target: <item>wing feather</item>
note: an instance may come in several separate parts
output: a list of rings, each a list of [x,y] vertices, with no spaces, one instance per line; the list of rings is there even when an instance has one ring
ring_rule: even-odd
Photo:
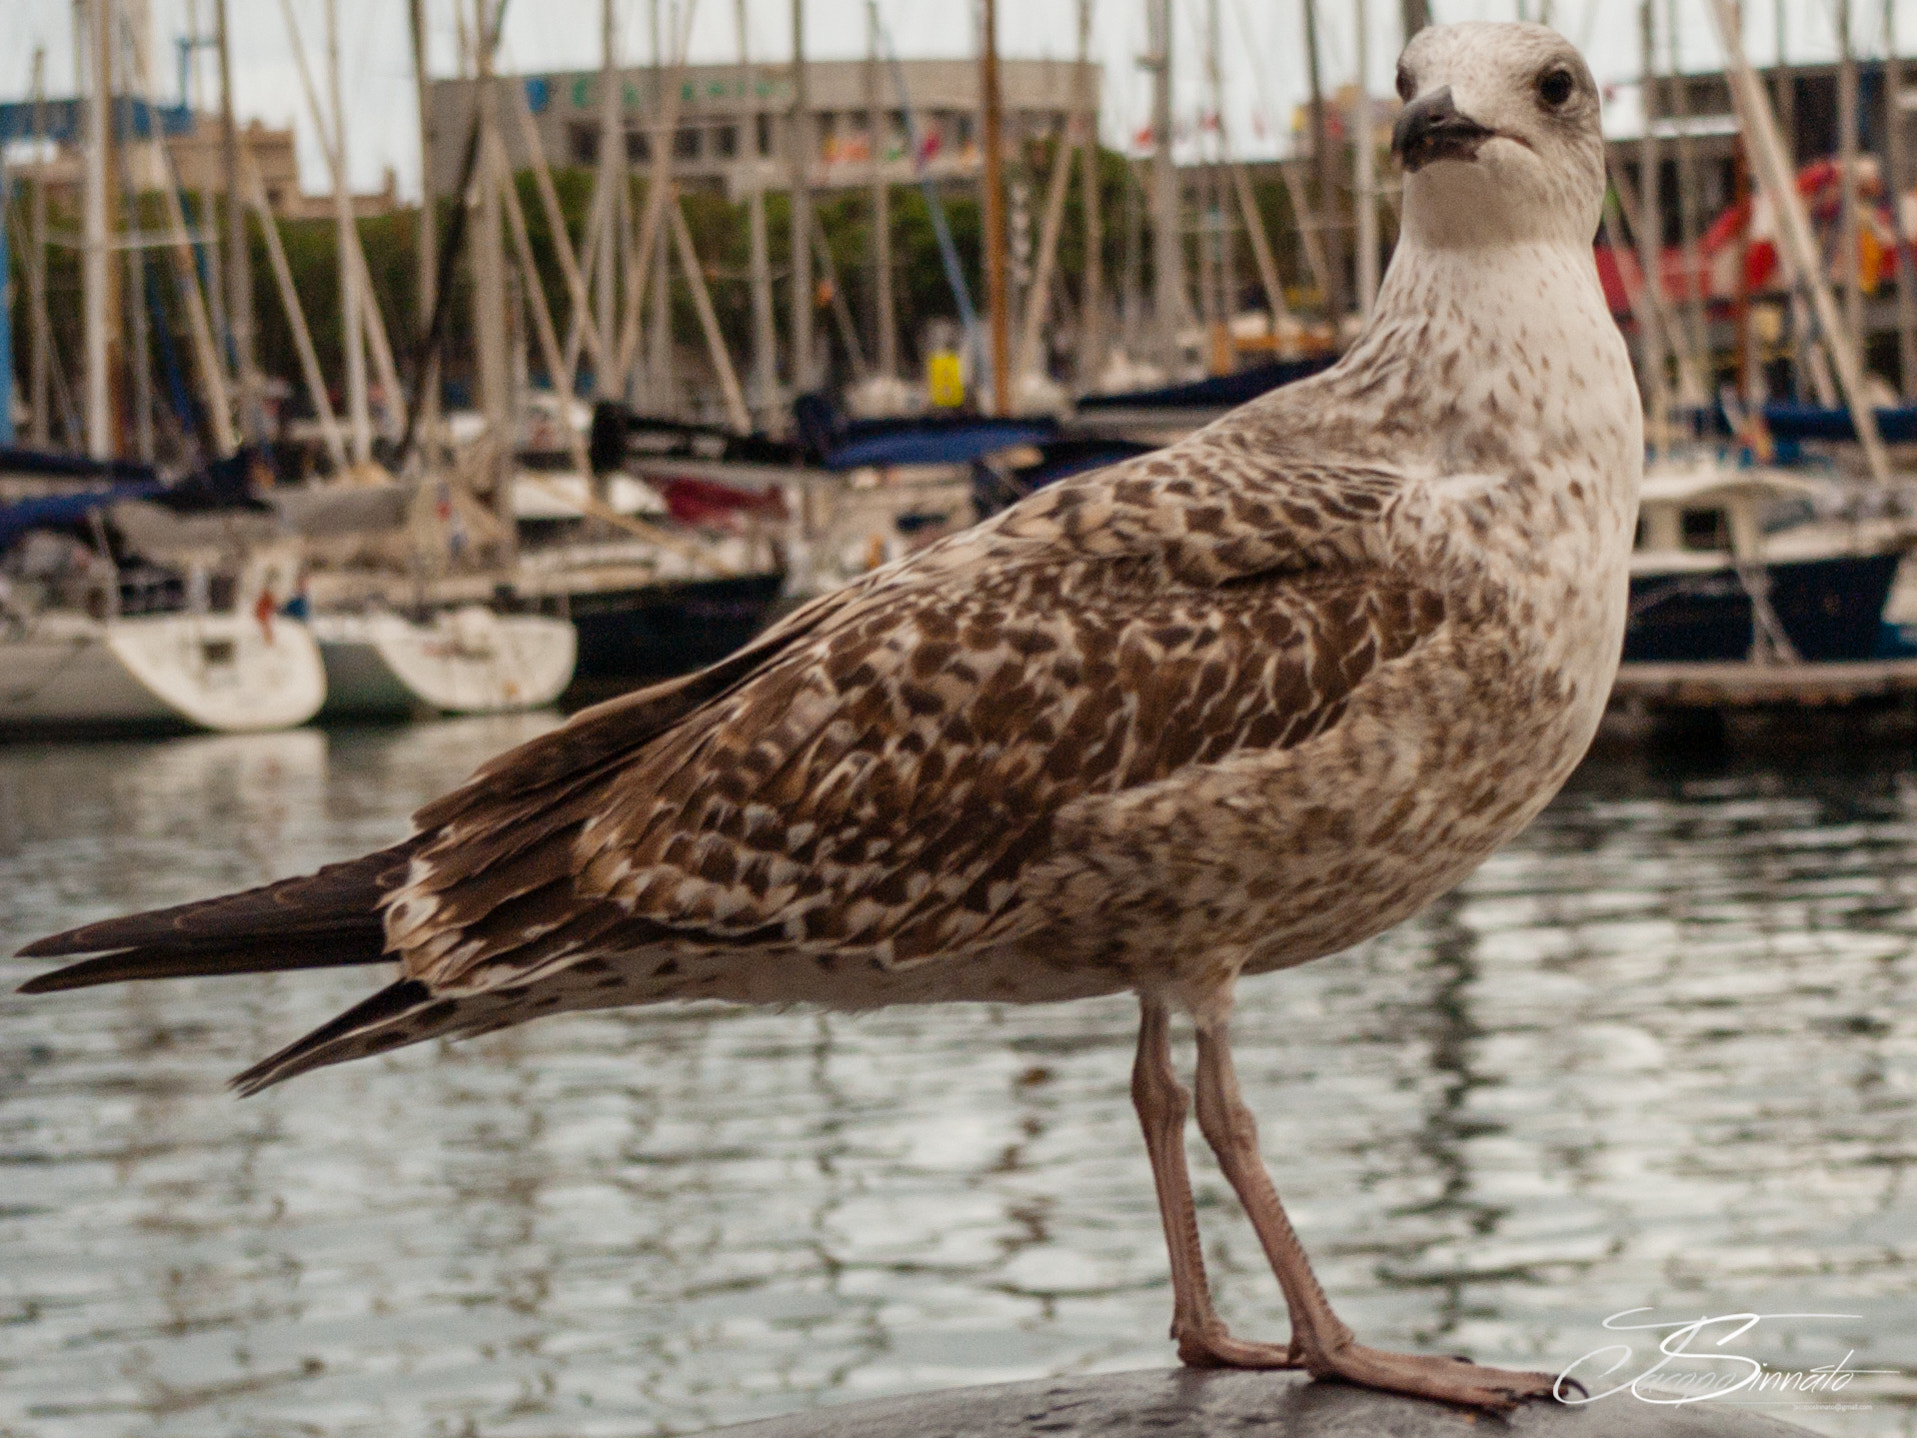
[[[1048,851],[1052,815],[1079,798],[1143,786],[1247,751],[1294,747],[1335,722],[1366,677],[1428,637],[1443,620],[1443,602],[1378,564],[1374,532],[1404,478],[1388,465],[1289,458],[1222,426],[1183,446],[1052,487],[1003,516],[801,610],[746,652],[702,674],[603,706],[492,766],[420,816],[436,827],[389,911],[389,931],[409,974],[437,987],[490,988],[564,955],[550,941],[583,912],[594,943],[671,941],[710,949],[867,950],[882,963],[911,964],[1015,926],[1020,877]]]

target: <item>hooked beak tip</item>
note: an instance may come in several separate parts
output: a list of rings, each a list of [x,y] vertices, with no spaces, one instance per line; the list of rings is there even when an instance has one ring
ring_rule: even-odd
[[[1439,159],[1474,160],[1481,145],[1497,133],[1458,111],[1449,85],[1415,99],[1402,110],[1392,132],[1392,150],[1407,172],[1414,172]]]

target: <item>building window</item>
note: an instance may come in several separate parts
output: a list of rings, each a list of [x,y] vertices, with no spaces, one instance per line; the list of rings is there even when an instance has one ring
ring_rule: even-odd
[[[955,116],[956,124],[955,143],[961,148],[971,145],[975,139],[975,116],[969,112],[960,112]]]
[[[597,126],[586,124],[572,124],[568,131],[568,151],[572,165],[584,167],[591,167],[597,164],[599,145],[599,131]]]
[[[714,129],[712,136],[714,154],[721,159],[730,160],[736,157],[738,149],[738,130],[735,124],[723,124]]]
[[[627,131],[626,141],[627,157],[631,162],[649,163],[651,159],[650,137],[645,131],[636,129]]]
[[[770,115],[763,113],[756,115],[756,154],[763,159],[773,155],[772,131],[772,120]]]
[[[699,128],[689,127],[679,127],[674,136],[673,156],[676,160],[689,161],[698,159],[701,149]]]

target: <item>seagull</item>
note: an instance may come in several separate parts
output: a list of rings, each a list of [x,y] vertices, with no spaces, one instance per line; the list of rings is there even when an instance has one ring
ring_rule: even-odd
[[[501,757],[416,815],[416,833],[390,849],[242,893],[90,925],[27,946],[24,955],[86,957],[26,984],[33,993],[127,980],[398,962],[395,982],[234,1079],[247,1094],[318,1067],[571,1010],[691,1000],[854,1010],[939,1001],[1050,1002],[1130,991],[1142,1010],[1132,1085],[1168,1243],[1176,1352],[1188,1365],[1282,1369],[1496,1411],[1552,1391],[1551,1377],[1361,1346],[1317,1283],[1267,1172],[1230,1052],[1238,980],[1336,953],[1396,924],[1457,883],[1536,815],[1589,747],[1619,661],[1642,456],[1642,418],[1627,353],[1601,293],[1591,247],[1606,187],[1597,86],[1576,49],[1541,25],[1472,23],[1423,30],[1402,55],[1392,146],[1404,173],[1401,235],[1370,320],[1336,367],[1247,404],[1171,447],[1047,487],[997,516],[807,604],[716,666],[597,706]],[[1289,1307],[1288,1341],[1250,1341],[1230,1332],[1209,1294],[1182,1135],[1192,1101],[1172,1064],[1173,1013],[1194,1027],[1196,1120],[1262,1245]]]

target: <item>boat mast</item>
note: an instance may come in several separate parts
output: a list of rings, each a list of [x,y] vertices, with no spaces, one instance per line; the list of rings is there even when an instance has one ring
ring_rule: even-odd
[[[874,302],[873,318],[877,374],[887,381],[896,379],[899,365],[892,266],[890,187],[885,174],[884,143],[890,128],[884,121],[881,97],[879,46],[879,23],[875,0],[868,0],[867,13],[868,50],[864,74],[871,183],[872,266]]]
[[[777,344],[763,178],[763,161],[767,158],[760,148],[760,122],[767,118],[756,112],[748,142],[760,164],[755,170],[752,186],[747,196],[750,279],[754,339],[753,356],[752,408],[759,427],[767,427],[777,407]],[[757,82],[757,71],[750,66],[746,0],[735,0],[735,24],[738,60],[747,82]],[[752,94],[757,97],[758,85],[751,83]]]
[[[1821,270],[1820,256],[1764,89],[1745,56],[1731,0],[1713,0],[1711,12],[1728,62],[1727,72],[1742,129],[1752,147],[1760,182],[1777,214],[1781,253],[1788,258],[1795,283],[1807,291],[1818,325],[1831,340],[1829,348],[1873,482],[1887,490],[1890,480],[1888,458],[1864,385],[1856,337],[1844,332],[1844,323]]]
[[[1840,187],[1840,258],[1838,272],[1843,288],[1844,312],[1852,343],[1858,346],[1858,363],[1862,365],[1865,340],[1862,290],[1859,258],[1860,234],[1857,174],[1859,114],[1857,64],[1852,40],[1850,0],[1836,0],[1834,17],[1839,49],[1838,104]]]
[[[241,165],[247,203],[253,208],[261,227],[270,266],[293,337],[307,391],[319,421],[322,437],[334,470],[343,470],[349,462],[344,441],[331,405],[317,355],[267,194],[250,150],[242,148]]]
[[[1681,61],[1678,0],[1667,0],[1667,52],[1666,92],[1675,128],[1675,152],[1679,218],[1679,248],[1685,280],[1684,314],[1687,352],[1693,362],[1702,365],[1707,383],[1711,369],[1706,307],[1697,251],[1700,230],[1694,151],[1689,123],[1689,95]]]
[[[1152,70],[1153,98],[1152,126],[1154,147],[1151,163],[1151,196],[1154,278],[1154,313],[1160,361],[1168,372],[1176,368],[1178,359],[1178,333],[1184,310],[1183,249],[1180,229],[1178,185],[1172,150],[1171,0],[1148,0],[1150,51],[1144,63]]]
[[[1089,63],[1092,11],[1092,0],[1078,0],[1078,36],[1074,126],[1080,146],[1081,202],[1084,260],[1080,309],[1080,346],[1076,378],[1081,388],[1093,382],[1104,366],[1105,330],[1101,200],[1101,156],[1098,126],[1098,107],[1092,95]]]
[[[1211,120],[1210,156],[1205,166],[1201,219],[1198,229],[1199,285],[1206,330],[1208,374],[1221,375],[1233,368],[1228,321],[1227,241],[1222,196],[1223,124],[1223,94],[1218,0],[1210,0],[1206,7],[1205,56]]]
[[[1135,359],[1139,352],[1141,313],[1143,303],[1144,197],[1138,163],[1128,158],[1125,162],[1125,182],[1122,194],[1123,210],[1121,215],[1122,235],[1120,286],[1120,345],[1128,361]]]
[[[614,0],[601,0],[602,61],[600,73],[600,125],[593,213],[598,227],[594,265],[595,307],[598,333],[604,342],[616,334],[618,326],[617,281],[619,247],[615,238],[623,228],[625,160],[621,86],[617,62],[617,35]],[[611,354],[603,352],[595,370],[595,396],[601,400],[618,399],[620,386]]]
[[[1666,347],[1652,312],[1662,309],[1661,260],[1662,230],[1659,189],[1661,160],[1656,132],[1658,85],[1655,63],[1655,16],[1651,0],[1641,0],[1639,10],[1641,61],[1640,106],[1643,126],[1639,157],[1639,198],[1635,228],[1644,307],[1637,320],[1640,338],[1640,364],[1647,390],[1647,442],[1655,454],[1668,444],[1670,396]]]
[[[87,444],[89,457],[103,460],[113,457],[118,429],[113,400],[112,370],[115,341],[111,319],[117,302],[109,245],[112,129],[111,0],[88,0],[86,47],[91,68],[88,102],[88,142],[85,160],[83,234],[83,286]]]
[[[248,444],[259,444],[267,437],[257,361],[250,260],[240,178],[239,147],[233,93],[227,0],[215,0],[215,44],[221,91],[221,155],[225,200],[224,217],[226,319],[238,372],[241,430]]]
[[[216,214],[218,187],[207,168],[196,193],[196,214],[203,238],[189,243],[196,278],[204,271],[203,289],[216,361],[228,399],[229,427],[246,422],[238,404],[245,388],[237,369],[237,355],[227,303],[224,231]],[[221,0],[214,0],[213,30],[202,33],[198,0],[186,0],[186,34],[179,39],[179,103],[196,135],[199,131],[198,109],[205,97],[203,52],[220,44]],[[185,178],[173,165],[174,186],[183,202],[186,195]],[[226,181],[224,127],[220,136],[221,183]],[[149,75],[146,90],[151,99],[157,90]],[[234,430],[237,448],[243,430]],[[165,154],[163,139],[155,149]]]
[[[155,459],[151,327],[144,242],[137,198],[144,182],[150,187],[153,154],[147,145],[136,145],[130,108],[116,108],[115,178],[119,183],[115,206],[129,241],[121,247],[124,266],[123,314],[131,339],[119,370],[131,387],[132,442],[134,457],[146,464]],[[113,17],[117,99],[122,107],[130,100],[151,98],[130,0],[118,0]]]
[[[48,225],[46,167],[43,163],[37,168],[31,202],[30,219],[30,249],[27,260],[29,294],[28,304],[33,343],[28,392],[31,409],[30,442],[37,448],[46,449],[51,443],[50,385],[51,369],[51,328],[47,302],[47,259]],[[45,49],[39,46],[35,52],[33,67],[33,133],[36,141],[43,140],[46,129],[45,102]]]
[[[1795,168],[1794,83],[1788,68],[1788,0],[1775,0],[1774,9],[1777,72],[1776,77],[1776,112],[1780,119],[1786,160]]]
[[[1334,347],[1341,342],[1342,324],[1346,309],[1343,248],[1337,223],[1336,168],[1331,150],[1320,71],[1316,0],[1303,0],[1306,55],[1310,94],[1309,109],[1315,168],[1318,183],[1317,218],[1326,258],[1325,273],[1327,284],[1324,299],[1331,326]]]
[[[789,239],[791,274],[791,377],[794,394],[807,393],[813,386],[813,285],[810,235],[812,206],[809,185],[813,147],[804,46],[804,0],[791,0],[793,92],[788,134],[791,204]]]
[[[338,160],[333,173],[336,239],[350,445],[354,463],[363,464],[371,459],[371,428],[368,402],[364,323],[357,268],[352,254],[355,226],[348,180],[346,141],[336,0],[326,0],[327,51],[334,153]]]
[[[1917,398],[1917,269],[1910,250],[1911,240],[1903,218],[1903,199],[1910,182],[1906,157],[1903,100],[1903,64],[1897,53],[1895,26],[1895,0],[1883,0],[1885,39],[1885,155],[1896,264],[1896,297],[1901,393],[1906,402]]]
[[[1374,146],[1371,105],[1368,87],[1369,53],[1369,7],[1366,0],[1354,0],[1357,35],[1357,109],[1354,126],[1357,271],[1360,313],[1368,321],[1376,302],[1379,283],[1379,246]]]
[[[980,58],[980,84],[983,119],[982,131],[984,199],[982,221],[984,227],[987,268],[993,413],[1002,416],[1010,413],[1010,393],[1007,278],[1003,177],[1002,116],[996,37],[996,0],[983,0]]]
[[[652,323],[647,333],[650,348],[646,379],[651,408],[657,413],[674,414],[678,409],[673,360],[670,248],[666,237],[660,234],[654,238],[655,247],[650,271]],[[671,159],[676,140],[676,123],[669,122],[667,114],[664,45],[662,38],[659,0],[651,0],[650,10],[653,63],[653,97],[658,108],[654,142],[661,154],[654,173],[664,175],[666,190],[661,203],[676,209],[678,205],[676,186],[671,173]],[[669,26],[675,48],[675,64],[682,65],[685,57],[679,47],[682,36],[679,8],[675,0]]]
[[[1014,383],[1044,373],[1040,362],[1041,330],[1049,314],[1052,288],[1057,271],[1057,253],[1062,231],[1070,177],[1075,162],[1077,123],[1082,105],[1076,98],[1057,137],[1047,188],[1034,274],[1025,299],[1018,349],[1013,371]]]
[[[423,342],[429,331],[437,297],[438,233],[429,136],[431,125],[430,92],[424,0],[409,0],[409,20],[413,56],[421,172],[421,192],[416,244],[417,342]],[[424,373],[415,378],[419,389],[413,400],[419,413],[426,467],[429,473],[438,466],[439,398],[439,357],[436,349],[429,359]]]
[[[512,492],[515,440],[513,429],[507,345],[501,198],[495,176],[482,168],[475,186],[478,200],[477,232],[473,237],[474,268],[474,332],[478,348],[479,391],[490,463],[494,512],[499,524],[504,561],[510,564],[516,545],[516,518]],[[474,0],[476,95],[481,155],[497,140],[497,98],[493,67],[495,41],[488,12],[492,0]]]

